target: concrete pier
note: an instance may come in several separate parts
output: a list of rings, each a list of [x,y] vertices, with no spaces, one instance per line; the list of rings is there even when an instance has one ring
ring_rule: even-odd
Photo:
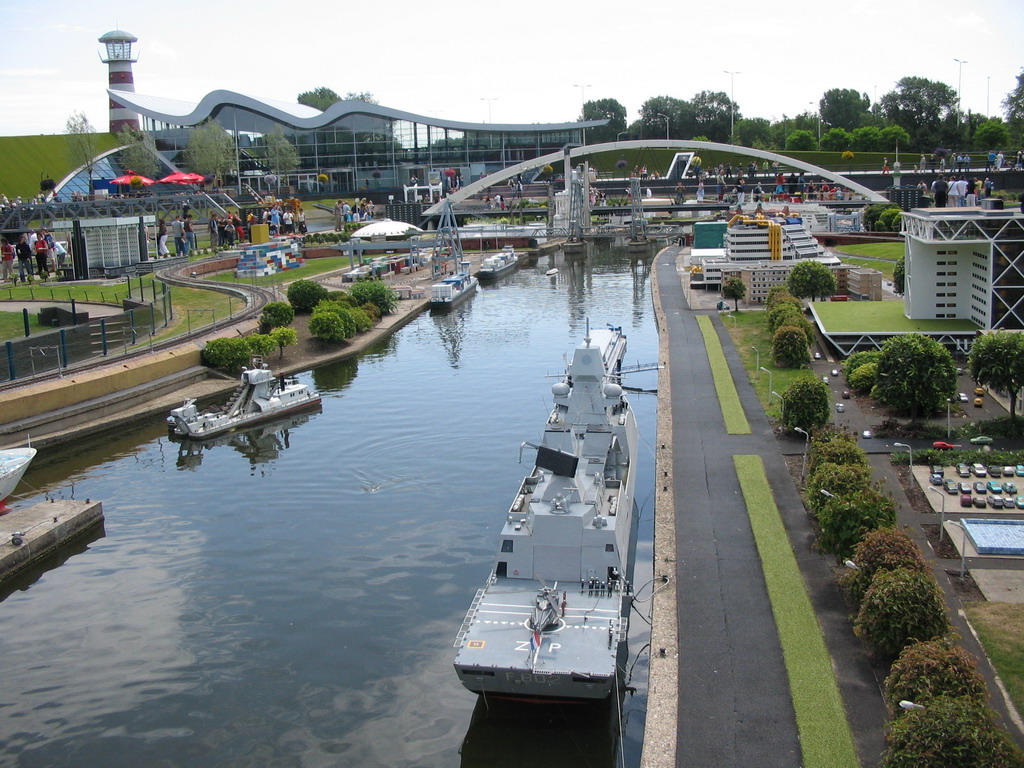
[[[0,518],[0,583],[23,568],[37,561],[88,529],[101,523],[103,519],[102,505],[100,501],[56,500],[48,502],[43,502],[21,509],[15,509]]]

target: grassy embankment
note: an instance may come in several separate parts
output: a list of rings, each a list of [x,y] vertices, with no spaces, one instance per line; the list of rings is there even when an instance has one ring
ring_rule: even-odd
[[[758,364],[772,372],[771,387],[780,394],[792,383],[798,379],[812,375],[808,369],[779,368],[774,365],[771,355],[772,341],[765,325],[765,313],[761,311],[742,311],[725,319],[725,324],[750,378],[759,399],[770,417],[776,419],[781,417],[781,402],[770,395],[768,376],[758,370]]]
[[[1024,605],[994,602],[976,602],[965,605],[965,610],[971,623],[977,631],[986,653],[1006,687],[1018,712],[1024,712]]]
[[[706,315],[699,315],[697,319],[704,341],[712,373],[718,401],[721,409],[726,429],[729,434],[750,434],[751,430],[745,415],[720,342],[712,324],[711,318]]]
[[[733,459],[757,547],[787,670],[805,768],[858,768],[859,763],[829,654],[776,505],[760,457],[748,455],[736,455]]]

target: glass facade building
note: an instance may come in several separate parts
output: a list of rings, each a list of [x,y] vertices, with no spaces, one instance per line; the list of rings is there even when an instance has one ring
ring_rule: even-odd
[[[340,101],[323,112],[307,106],[262,100],[226,91],[216,91],[195,104],[137,95],[117,94],[140,117],[142,128],[154,138],[158,150],[170,162],[187,170],[184,154],[192,128],[211,118],[232,136],[236,149],[235,175],[258,188],[271,172],[267,159],[267,136],[279,128],[298,153],[298,167],[282,171],[282,181],[301,190],[348,191],[378,188],[395,188],[416,180],[460,178],[466,184],[494,171],[558,150],[568,143],[583,143],[585,129],[606,124],[606,120],[551,124],[513,124],[467,123],[426,117],[360,101]],[[327,177],[326,184],[317,180],[321,174]]]

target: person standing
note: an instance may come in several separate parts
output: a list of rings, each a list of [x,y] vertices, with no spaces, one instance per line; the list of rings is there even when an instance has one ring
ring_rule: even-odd
[[[19,239],[15,249],[18,261],[19,277],[23,283],[26,279],[26,272],[31,278],[34,274],[32,259],[32,249],[26,234],[22,234]]]
[[[46,240],[46,231],[42,229],[38,231],[34,246],[37,271],[41,279],[46,280],[48,277],[49,246]]]
[[[344,225],[345,217],[343,201],[339,199],[334,206],[335,226],[335,231],[342,232],[344,231]]]
[[[940,174],[936,180],[931,184],[931,190],[934,196],[934,203],[936,208],[943,208],[947,206],[948,194],[948,184],[943,174]]]
[[[184,234],[184,224],[179,213],[171,224],[171,233],[174,239],[175,251],[175,256],[180,257],[186,253],[186,248]]]
[[[948,189],[947,193],[948,197],[948,203],[949,207],[960,207],[961,203],[959,185],[959,181],[954,177],[952,177],[948,185]]]
[[[7,282],[13,277],[14,248],[6,238],[0,238],[0,281]]]
[[[166,223],[164,219],[160,218],[158,222],[157,242],[158,246],[157,254],[158,258],[168,257],[170,254],[167,247],[168,231]]]
[[[213,214],[209,217],[208,224],[208,229],[211,248],[217,248],[219,244],[220,224],[217,214]]]

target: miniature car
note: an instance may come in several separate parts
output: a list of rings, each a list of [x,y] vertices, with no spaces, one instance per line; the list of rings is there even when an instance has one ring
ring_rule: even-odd
[[[989,436],[983,435],[979,435],[974,437],[970,438],[970,443],[974,445],[991,445],[993,442],[993,438]]]

